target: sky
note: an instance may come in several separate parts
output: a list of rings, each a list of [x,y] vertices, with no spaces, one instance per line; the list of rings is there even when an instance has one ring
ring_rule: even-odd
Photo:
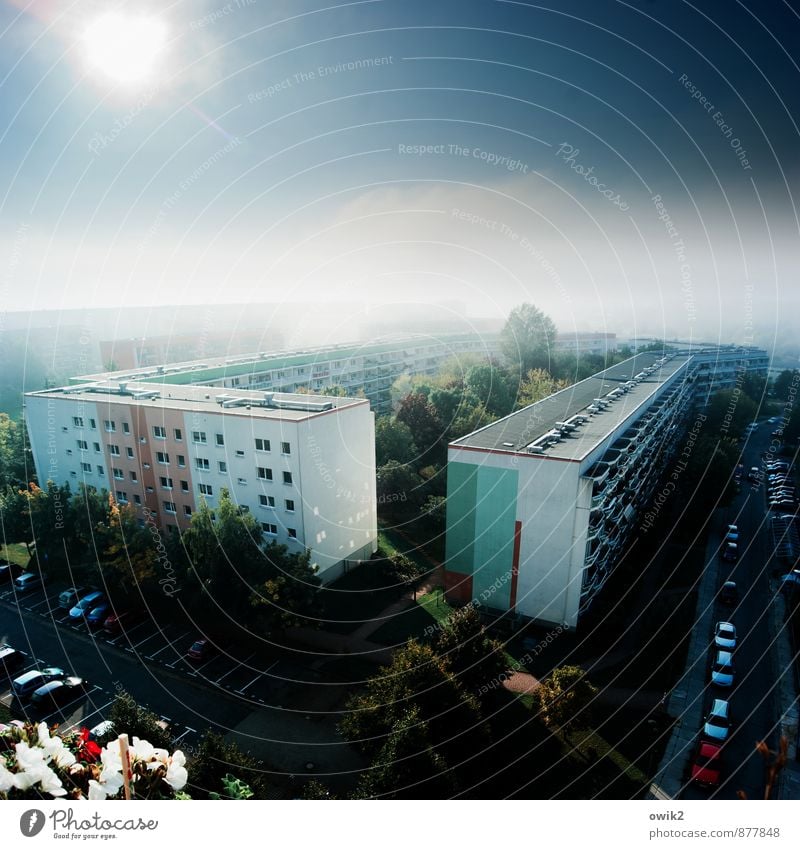
[[[797,334],[800,228],[797,222],[800,8],[782,1],[564,0],[537,3],[488,0],[373,0],[345,3],[251,0],[136,1],[90,0],[6,0],[0,3],[0,303],[2,311],[255,301],[321,305],[345,301],[378,307],[402,303],[458,303],[471,316],[497,319],[524,300],[549,312],[561,328],[751,342]],[[163,38],[146,75],[119,82],[119,57],[130,50],[134,65],[153,48],[153,31]],[[111,12],[127,23],[121,49],[119,28],[99,31],[96,22]]]

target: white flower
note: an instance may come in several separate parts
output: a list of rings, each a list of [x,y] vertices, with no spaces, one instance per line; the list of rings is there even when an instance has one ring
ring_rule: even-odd
[[[129,748],[131,755],[131,759],[138,758],[146,761],[150,761],[153,758],[155,750],[153,746],[147,741],[134,736],[132,745]]]
[[[95,780],[91,779],[89,782],[88,800],[100,801],[105,800],[107,796],[106,788]]]
[[[181,790],[186,784],[188,780],[188,772],[185,767],[185,756],[180,750],[176,750],[170,760],[165,779],[175,791]]]
[[[43,791],[55,797],[66,795],[67,793],[58,777],[54,771],[48,767],[45,768],[39,782]]]
[[[63,787],[58,777],[46,763],[45,750],[38,747],[31,748],[26,742],[20,742],[15,745],[17,760],[17,765],[19,770],[15,776],[15,785],[22,790],[26,790],[38,783],[44,791],[53,796],[65,795],[66,791]]]
[[[75,763],[76,759],[72,752],[64,745],[61,737],[57,736],[51,737],[46,723],[40,723],[37,729],[39,744],[45,752],[47,756],[45,760],[53,760],[57,766],[64,768],[68,767]]]

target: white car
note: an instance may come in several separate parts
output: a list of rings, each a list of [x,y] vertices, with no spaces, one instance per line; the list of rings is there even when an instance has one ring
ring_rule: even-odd
[[[703,728],[703,734],[708,738],[714,740],[723,741],[728,738],[730,730],[730,706],[728,700],[718,699],[714,699],[710,710],[705,720]]]
[[[729,622],[721,621],[715,625],[715,633],[714,644],[719,648],[731,651],[736,647],[736,630],[734,624]]]
[[[732,686],[734,681],[734,665],[733,656],[730,651],[720,650],[717,653],[712,665],[711,676],[711,683],[716,686],[728,688]]]

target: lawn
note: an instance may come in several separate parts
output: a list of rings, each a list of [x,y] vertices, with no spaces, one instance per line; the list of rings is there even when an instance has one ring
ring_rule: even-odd
[[[24,543],[12,543],[7,545],[0,543],[0,560],[5,560],[8,562],[17,564],[25,568],[31,559],[26,546]]]
[[[438,631],[437,625],[447,619],[454,610],[445,600],[443,590],[437,586],[430,592],[418,597],[416,602],[409,600],[407,607],[391,619],[387,621],[370,636],[371,641],[390,646],[395,646],[405,643],[408,639],[416,638],[426,643],[433,639]]]

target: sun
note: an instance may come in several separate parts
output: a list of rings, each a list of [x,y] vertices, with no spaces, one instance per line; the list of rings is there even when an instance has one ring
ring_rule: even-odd
[[[166,28],[162,21],[154,17],[138,16],[119,13],[109,13],[95,20],[85,31],[83,40],[87,61],[92,69],[119,83],[134,84],[151,79],[157,71],[160,57],[166,45]]]

